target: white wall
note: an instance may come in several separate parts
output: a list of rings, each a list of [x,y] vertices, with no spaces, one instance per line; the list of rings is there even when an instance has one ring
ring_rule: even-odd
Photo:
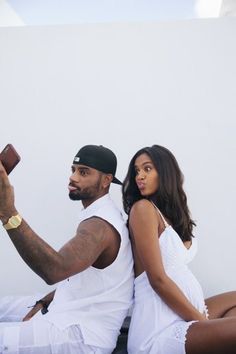
[[[74,235],[81,203],[69,201],[67,194],[67,186],[72,159],[79,148],[86,144],[104,144],[115,151],[119,161],[117,176],[123,180],[130,159],[138,148],[156,143],[162,144],[174,152],[186,177],[186,188],[193,217],[197,222],[196,234],[199,240],[199,253],[191,267],[202,284],[206,295],[236,288],[235,259],[236,234],[234,224],[236,189],[235,146],[235,92],[236,50],[235,46],[236,22],[232,19],[202,20],[171,23],[82,25],[71,26],[0,28],[0,99],[1,147],[11,141],[22,156],[22,161],[11,175],[11,181],[15,188],[16,202],[19,211],[36,231],[48,242],[58,249],[66,240]],[[4,230],[0,229],[0,274],[1,284],[0,295],[19,293],[23,294],[35,291],[47,291],[48,287],[22,262]],[[119,187],[113,185],[112,194],[121,206]]]

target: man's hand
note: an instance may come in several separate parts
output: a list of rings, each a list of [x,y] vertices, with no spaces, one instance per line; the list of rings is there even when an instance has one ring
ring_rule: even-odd
[[[43,304],[41,303],[36,304],[38,305],[33,306],[33,307],[27,314],[23,319],[22,321],[27,321],[31,319],[35,314],[43,308]]]
[[[38,311],[42,310],[44,306],[43,303],[39,302],[26,314],[22,321],[27,321],[31,319]],[[53,299],[55,294],[55,290],[54,290],[41,299],[45,303],[47,307],[49,306]]]
[[[14,193],[13,188],[10,184],[7,174],[0,160],[0,218],[4,225],[8,220],[11,216],[18,214],[14,204]]]

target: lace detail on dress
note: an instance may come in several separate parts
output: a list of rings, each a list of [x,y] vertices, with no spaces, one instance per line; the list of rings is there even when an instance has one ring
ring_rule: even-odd
[[[193,323],[197,322],[199,321],[190,321],[188,322],[183,322],[179,323],[174,327],[174,331],[173,336],[176,340],[182,343],[185,343],[187,338],[187,332],[189,328]]]
[[[177,325],[175,328],[174,334],[174,338],[179,341],[183,338],[183,328],[182,323],[181,325]]]

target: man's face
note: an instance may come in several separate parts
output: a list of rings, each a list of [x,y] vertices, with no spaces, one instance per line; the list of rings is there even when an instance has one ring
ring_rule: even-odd
[[[72,167],[72,174],[70,178],[69,187],[68,185],[69,191],[69,195],[70,199],[75,200],[81,200],[84,206],[87,206],[100,197],[104,194],[104,189],[102,185],[103,174],[95,169],[82,165],[78,164],[74,164]]]

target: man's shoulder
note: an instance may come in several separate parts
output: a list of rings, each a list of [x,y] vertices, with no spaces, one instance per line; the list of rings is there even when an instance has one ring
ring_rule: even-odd
[[[94,215],[80,222],[79,226],[78,227],[78,231],[81,232],[81,230],[82,230],[84,234],[89,233],[90,231],[98,233],[98,231],[104,232],[107,225],[107,223],[105,219],[99,217],[99,216]]]
[[[83,221],[88,220],[93,220],[93,222],[96,222],[96,217],[104,221],[102,222],[106,222],[113,226],[120,234],[124,228],[126,224],[126,222],[123,214],[109,194],[106,194],[106,195],[96,200],[91,206],[84,210],[80,216],[80,225]]]
[[[122,217],[123,218],[122,212],[121,210],[116,203],[111,197],[110,194],[108,194],[103,197],[104,199],[100,201],[102,202],[97,204],[97,211],[100,212],[104,211],[105,213],[108,212],[109,214],[114,213]]]

